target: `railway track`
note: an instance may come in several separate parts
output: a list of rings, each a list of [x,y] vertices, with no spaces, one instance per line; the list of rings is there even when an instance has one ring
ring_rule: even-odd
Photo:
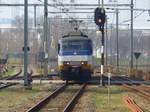
[[[12,76],[4,77],[0,79],[2,80],[10,80],[14,79],[19,76],[22,72],[22,71],[21,69],[18,73]]]
[[[141,87],[143,86],[139,87],[135,87],[127,85],[124,85],[122,86],[132,91],[137,93],[149,101],[150,101],[150,90],[149,92],[144,90],[146,89]]]
[[[146,85],[141,85],[142,87],[150,91],[150,86]]]
[[[50,111],[59,112],[61,111],[66,112],[70,112],[74,107],[76,103],[76,102],[80,97],[84,91],[84,90],[86,86],[86,84],[84,84],[80,87],[77,90],[72,87],[69,89],[68,90],[69,86],[73,86],[72,85],[68,85],[66,84],[56,90],[44,99],[39,102],[35,105],[26,111],[27,112],[39,112],[37,111],[44,112]]]
[[[42,78],[43,80],[46,79],[50,79],[47,77],[43,77],[39,75],[34,75],[36,76],[32,76],[32,79],[37,80]],[[24,78],[23,76],[18,76],[12,79],[20,80]]]
[[[132,85],[133,84],[133,80],[129,79],[128,77],[118,76],[112,76],[111,79],[112,84],[114,81],[114,84],[118,84],[121,85],[125,84]]]
[[[18,83],[1,83],[0,86],[0,90],[8,87],[16,85]],[[21,69],[18,73],[10,77],[6,77],[2,80],[11,80],[18,76],[22,73],[22,71]]]
[[[5,84],[0,84],[0,90],[8,87],[16,85],[16,83],[9,83]]]

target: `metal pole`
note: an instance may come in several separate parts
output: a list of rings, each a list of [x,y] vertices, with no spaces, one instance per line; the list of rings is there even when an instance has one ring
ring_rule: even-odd
[[[148,59],[149,61],[147,61],[148,63],[148,69],[150,70],[150,54],[149,54]],[[150,35],[149,37],[149,44],[150,42]],[[148,47],[149,47],[149,51],[150,49],[150,43]],[[150,51],[148,52],[150,53]]]
[[[138,59],[136,59],[136,71],[138,68]]]
[[[47,46],[48,40],[48,1],[46,0],[44,2],[44,50],[45,54],[44,67],[44,75],[46,75],[47,77],[48,73],[48,44]]]
[[[104,84],[103,80],[104,70],[104,41],[105,43],[104,34],[104,29],[102,29],[102,31],[100,32],[102,32],[101,45],[101,86],[105,85]]]
[[[35,4],[34,9],[34,26],[36,29],[36,11],[37,7],[36,9],[37,6]]]
[[[108,60],[107,62],[108,56],[108,43],[107,45],[108,41],[108,37],[107,26],[108,25],[107,22],[107,15],[106,17],[106,40],[105,45],[106,43],[105,47],[106,45],[105,51],[106,49],[105,53],[106,57],[105,61],[106,59],[105,63],[107,67],[108,62],[107,64]]]
[[[117,47],[116,45],[117,49],[116,47],[117,51],[117,71],[119,71],[119,47],[118,43],[119,45],[118,34],[118,9],[116,9],[116,43]]]
[[[37,23],[36,20],[36,12],[37,6],[35,4],[34,9],[34,29],[35,27],[34,32],[34,36],[37,37],[37,33],[36,24]],[[37,57],[35,60],[35,65],[37,65],[38,64]]]
[[[98,5],[100,8],[100,0],[98,0]]]
[[[102,33],[101,44],[101,86],[104,86],[103,76],[104,74],[104,50],[105,40],[104,35],[105,37],[104,32],[104,26],[102,26],[101,33]],[[103,4],[104,6],[103,1],[103,0],[102,1],[102,10],[103,8]]]
[[[133,9],[134,5],[133,7],[134,3],[133,5],[133,0],[131,0],[131,35],[130,48],[131,52],[130,57],[130,69],[133,69]]]
[[[113,31],[113,25],[111,23],[111,35],[110,39],[111,41],[110,45],[111,51],[111,67],[113,63],[113,47],[112,49],[113,43],[113,38],[112,40],[113,34],[112,36],[113,32],[112,29]]]
[[[30,88],[31,85],[28,79],[28,0],[25,0],[24,3],[25,4],[24,7],[24,85],[26,89]]]
[[[111,81],[110,83],[111,79],[110,81],[111,77],[111,73],[108,73],[108,104],[110,108],[110,102],[111,96],[110,91],[110,87]]]
[[[104,7],[104,0],[102,0],[102,10]]]

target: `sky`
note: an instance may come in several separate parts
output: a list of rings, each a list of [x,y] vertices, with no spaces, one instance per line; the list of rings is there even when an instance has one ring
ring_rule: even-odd
[[[150,17],[148,11],[144,12],[135,11],[134,14],[134,16],[140,15],[138,17],[134,19],[134,28],[139,28],[143,29],[148,28],[150,29],[150,21],[146,21],[149,20],[150,20]],[[1,15],[0,17],[0,21],[6,19],[15,19],[13,18],[17,15],[23,15],[23,8],[21,7],[16,8],[4,7],[0,7],[0,11]],[[134,0],[134,6],[135,8],[150,9],[150,0]],[[130,20],[129,22],[123,22],[130,19],[130,11],[119,11],[119,23],[128,24],[130,24]],[[108,23],[111,24],[111,23],[115,24],[116,20],[115,13],[111,13],[113,14],[107,14],[108,18]],[[98,3],[98,0],[74,0],[76,4],[77,3],[87,3],[89,4]],[[0,0],[2,4],[3,3],[22,3],[25,1],[23,0]],[[83,17],[92,16],[94,15],[94,10],[89,10],[92,11],[93,11],[93,13],[89,14],[75,14],[76,17]],[[131,0],[118,0],[118,3],[119,4],[130,4]],[[43,8],[38,8],[37,10],[38,14],[36,15],[41,16],[43,15]],[[69,0],[49,0],[49,3],[52,3],[54,1],[63,1],[64,3],[68,3],[71,1]],[[33,19],[33,8],[29,8],[29,14]],[[105,4],[110,3],[117,3],[117,2],[110,2],[115,0],[104,0],[104,2]],[[28,0],[29,3],[41,3],[37,0]],[[49,11],[58,11],[58,10],[53,8],[49,8]],[[53,14],[49,14],[49,18],[50,17],[56,16]],[[128,7],[122,7],[125,8],[130,8]],[[74,16],[73,14],[72,16]]]

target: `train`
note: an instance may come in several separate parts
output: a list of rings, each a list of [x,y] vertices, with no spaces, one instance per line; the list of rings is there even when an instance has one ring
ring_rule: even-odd
[[[86,81],[91,79],[92,69],[92,63],[93,49],[92,40],[86,35],[79,31],[78,32],[74,31],[76,32],[71,32],[67,34],[69,35],[64,35],[58,42],[58,60],[59,74],[62,80],[71,81],[71,80],[78,81]]]

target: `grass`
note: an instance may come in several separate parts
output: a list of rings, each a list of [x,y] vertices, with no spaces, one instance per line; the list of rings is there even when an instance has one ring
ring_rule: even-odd
[[[96,111],[97,112],[130,112],[130,111],[124,102],[123,103],[122,97],[127,95],[121,88],[116,86],[112,86],[110,91],[111,93],[110,97],[110,101],[108,103],[108,92],[107,88],[103,88],[97,89],[93,95],[93,100],[95,105]]]
[[[41,75],[42,74],[44,74],[44,69],[42,68],[37,68],[37,73]],[[48,68],[48,74],[49,74],[53,73],[50,68],[49,70]]]
[[[41,88],[42,88],[42,85],[34,85],[32,90],[25,90],[23,86],[19,86],[18,88],[17,85],[15,89],[14,87],[12,88],[7,88],[0,91],[0,112],[4,112],[9,110],[12,109],[13,109],[18,106],[23,105],[23,103],[27,102],[28,100],[32,100],[33,97],[37,95],[39,95],[37,94],[43,91]]]
[[[31,91],[27,90],[29,91],[1,91],[0,94],[0,100],[1,98],[0,107],[0,111],[3,110],[5,111],[6,108],[6,110],[14,107],[17,105],[21,104],[23,102],[27,101],[27,99],[33,97],[36,92],[37,91]]]

